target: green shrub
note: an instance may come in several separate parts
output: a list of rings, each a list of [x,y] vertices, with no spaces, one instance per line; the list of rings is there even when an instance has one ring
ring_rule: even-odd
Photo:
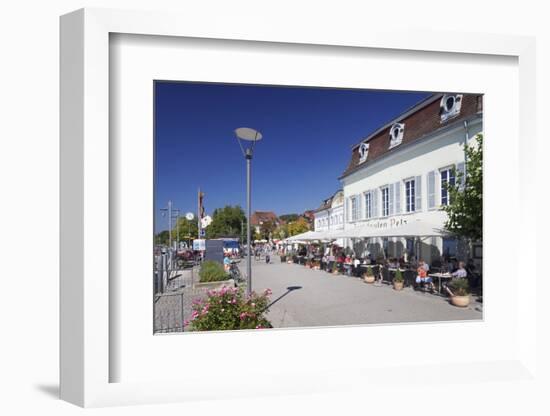
[[[465,296],[469,294],[469,285],[468,280],[467,280],[463,278],[459,278],[461,279],[452,280],[449,284],[450,288],[454,295],[459,296]]]
[[[373,273],[372,266],[367,266],[366,275],[370,277],[371,276],[373,276]]]
[[[403,282],[404,280],[404,278],[402,273],[400,269],[398,268],[395,273],[394,279],[393,280],[397,282]]]
[[[226,280],[228,278],[225,272],[223,265],[215,261],[208,260],[203,263],[199,272],[200,282],[213,282]]]
[[[260,295],[253,292],[250,296],[246,296],[241,288],[231,288],[225,286],[218,290],[211,290],[207,292],[207,298],[203,300],[199,299],[194,300],[192,306],[193,312],[190,320],[183,323],[188,330],[195,331],[227,330],[250,329],[255,329],[272,328],[271,323],[264,317],[268,310],[269,298],[271,294],[271,290],[267,289]]]

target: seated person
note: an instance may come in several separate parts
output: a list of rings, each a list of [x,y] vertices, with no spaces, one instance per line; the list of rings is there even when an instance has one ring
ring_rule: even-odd
[[[344,260],[344,264],[343,265],[347,275],[351,275],[352,267],[352,260],[350,256],[351,255],[347,255]]]
[[[223,263],[225,272],[228,273],[229,273],[231,265],[231,260],[228,253],[224,253],[224,258]]]
[[[451,272],[451,276],[455,279],[462,278],[466,278],[468,273],[467,272],[465,268],[465,263],[462,261],[461,260],[458,264],[458,266],[457,270],[452,273]]]
[[[430,286],[428,287],[434,291],[436,290],[436,289],[431,277],[427,276],[426,263],[422,260],[420,260],[417,270],[416,284],[426,283]]]
[[[399,268],[399,262],[394,258],[390,259],[390,260],[388,264],[388,267],[393,268]]]

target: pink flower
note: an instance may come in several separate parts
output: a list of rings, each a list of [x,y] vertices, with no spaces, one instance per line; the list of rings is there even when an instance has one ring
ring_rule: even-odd
[[[257,329],[263,329],[265,328],[261,325],[257,325],[256,328]]]
[[[184,320],[183,324],[184,326],[188,326],[190,322],[189,320]]]
[[[272,292],[271,289],[267,288],[266,290],[265,288],[264,295],[269,296],[273,293]]]

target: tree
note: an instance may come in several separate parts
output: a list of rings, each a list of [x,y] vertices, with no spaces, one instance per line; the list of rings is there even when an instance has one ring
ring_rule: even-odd
[[[155,243],[157,244],[164,245],[168,245],[169,243],[169,231],[167,230],[166,230],[159,232],[155,237]]]
[[[309,224],[305,218],[301,217],[295,221],[289,222],[287,226],[288,236],[292,236],[306,232],[309,230]]]
[[[198,226],[196,217],[190,221],[183,217],[179,217],[176,226],[172,232],[172,236],[174,240],[179,236],[180,241],[186,241],[190,239],[194,239],[198,238]],[[179,229],[179,234],[177,233]]]
[[[463,237],[472,241],[482,241],[482,233],[483,197],[482,191],[483,183],[483,135],[479,134],[473,139],[474,143],[466,144],[464,148],[466,160],[466,174],[460,172],[455,176],[457,179],[455,184],[448,183],[446,187],[450,198],[450,204],[441,208],[447,213],[448,217],[444,227],[450,232],[458,236]]]
[[[244,212],[240,206],[230,206],[228,205],[223,208],[215,209],[212,215],[212,222],[206,229],[206,238],[233,237],[240,237],[243,233],[242,229],[246,226],[246,218]]]
[[[261,237],[260,239],[270,239],[270,236],[271,238],[274,231],[275,231],[276,227],[275,223],[272,221],[264,221],[260,226],[260,233],[259,233]]]
[[[285,214],[280,216],[279,215],[279,219],[285,222],[289,222],[296,221],[299,217],[299,215],[297,214]]]

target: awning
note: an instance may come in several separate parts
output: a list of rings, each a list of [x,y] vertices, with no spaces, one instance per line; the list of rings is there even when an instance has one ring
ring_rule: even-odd
[[[396,237],[442,237],[447,236],[450,234],[441,227],[424,221],[411,221],[401,226],[388,228],[384,227],[366,226],[359,227],[343,230],[337,230],[323,233],[325,239],[356,238]]]

